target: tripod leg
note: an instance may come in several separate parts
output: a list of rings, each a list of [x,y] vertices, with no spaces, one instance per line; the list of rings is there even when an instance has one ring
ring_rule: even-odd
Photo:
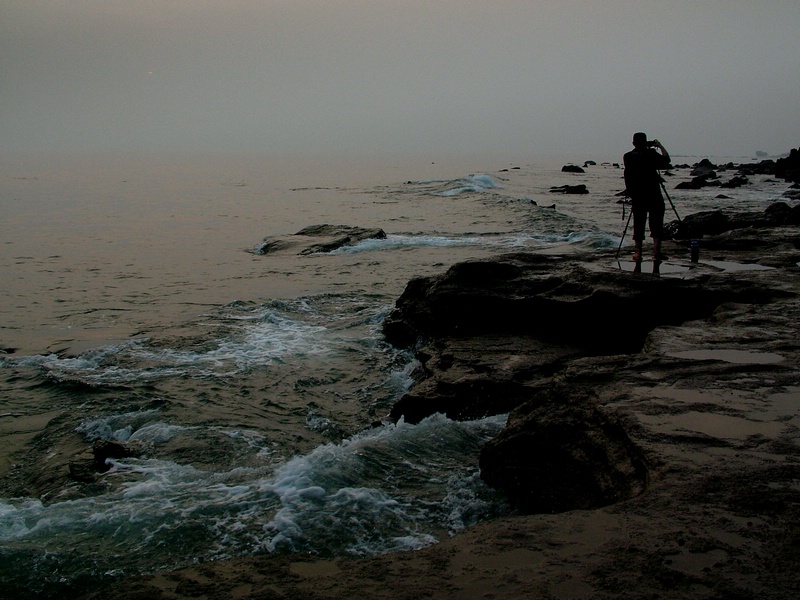
[[[670,196],[669,195],[663,182],[662,180],[661,185],[662,189],[668,200],[674,212],[679,223],[683,223]]]
[[[631,210],[620,240],[618,248],[616,255],[616,258],[618,258],[624,239],[626,233],[632,217],[633,215],[633,211]]]

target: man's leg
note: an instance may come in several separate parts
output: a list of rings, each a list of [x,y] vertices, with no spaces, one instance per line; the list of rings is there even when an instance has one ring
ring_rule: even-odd
[[[657,237],[653,237],[653,259],[657,261],[665,259],[664,258],[661,252],[661,238]]]
[[[633,258],[634,261],[641,261],[642,257],[642,245],[645,235],[645,228],[647,220],[647,209],[637,202],[632,204],[633,220],[633,232],[634,246],[635,248]]]
[[[649,223],[651,235],[653,242],[653,260],[663,260],[664,258],[661,252],[661,243],[663,235],[663,228],[665,209],[663,198],[659,201],[655,202],[651,208],[649,214]]]

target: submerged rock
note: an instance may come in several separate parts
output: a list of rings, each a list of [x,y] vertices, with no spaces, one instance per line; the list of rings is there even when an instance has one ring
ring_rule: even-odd
[[[301,255],[332,252],[343,247],[355,245],[367,239],[386,239],[386,234],[381,228],[365,228],[352,226],[322,224],[307,227],[290,236],[284,238],[266,239],[258,246],[249,252],[258,255],[266,255],[300,248],[296,252]]]
[[[324,253],[333,251],[345,246],[351,246],[367,239],[386,239],[386,234],[382,229],[374,228],[369,229],[358,227],[325,224],[307,227],[295,234],[296,236],[319,237],[326,237],[330,239],[304,249],[300,254]]]
[[[574,194],[575,195],[588,194],[589,190],[585,184],[580,184],[576,185],[568,185],[552,187],[550,189],[550,193]]]
[[[95,481],[98,473],[105,473],[111,468],[107,461],[112,458],[125,458],[138,455],[136,451],[129,446],[120,442],[112,441],[99,441],[94,444],[91,449],[87,449],[69,462],[69,472],[72,479],[87,483]]]

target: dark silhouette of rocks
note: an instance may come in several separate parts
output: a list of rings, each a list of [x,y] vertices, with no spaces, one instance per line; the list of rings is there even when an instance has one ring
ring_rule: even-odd
[[[561,170],[562,172],[575,173],[585,173],[585,170],[579,166],[570,164],[568,165],[564,165]]]
[[[640,280],[631,279],[626,272],[595,270],[587,265],[549,256],[518,253],[495,258],[458,263],[441,276],[412,280],[396,303],[394,311],[384,322],[384,334],[388,342],[400,347],[411,347],[419,338],[464,337],[494,334],[525,336],[580,354],[610,354],[639,351],[648,333],[655,327],[706,317],[724,301],[761,302],[761,291],[734,281],[707,286],[704,277],[688,279],[659,278]],[[648,311],[620,332],[620,326],[642,306],[648,306]]]
[[[694,177],[691,181],[686,182],[682,182],[676,185],[674,189],[687,189],[696,190],[705,187],[737,188],[750,183],[749,179],[743,175],[737,175],[725,182],[721,181],[714,171]]]
[[[570,194],[579,195],[584,194],[588,194],[589,190],[585,184],[579,184],[577,185],[567,185],[551,187],[549,191],[552,193]]]
[[[673,239],[700,239],[736,230],[747,230],[751,231],[758,228],[766,228],[770,229],[785,226],[795,226],[800,225],[800,205],[790,206],[783,202],[772,203],[764,212],[726,212],[721,210],[705,211],[686,216],[681,222],[673,221],[666,226],[667,235]],[[753,240],[749,243],[749,247],[757,247],[772,240],[779,241],[771,234],[761,235],[761,240]],[[718,246],[722,241],[717,240]]]
[[[776,175],[776,162],[770,159],[766,160],[763,160],[758,163],[744,164],[739,165],[736,168],[740,174],[747,176],[748,175]]]
[[[796,183],[800,183],[800,148],[791,150],[788,157],[778,159],[775,164],[775,176],[784,180]]]
[[[691,180],[682,182],[676,185],[674,189],[686,189],[695,190],[707,187],[737,188],[750,183],[749,177],[756,175],[766,175],[796,183],[800,181],[800,149],[792,149],[787,157],[780,158],[776,160],[765,159],[756,163],[740,164],[728,163],[724,165],[715,165],[706,157],[694,165],[677,165],[677,168],[690,169]],[[721,182],[718,172],[734,170],[738,173],[726,182]],[[793,194],[786,194],[787,198],[794,198]]]
[[[95,443],[91,449],[87,449],[69,462],[69,472],[72,479],[86,483],[95,481],[98,474],[107,472],[110,468],[107,459],[118,458],[125,458],[139,455],[136,451],[127,445],[120,442],[103,440]]]
[[[715,179],[717,176],[716,170],[719,168],[708,159],[706,157],[694,166],[690,174],[694,177],[703,177],[709,179]]]

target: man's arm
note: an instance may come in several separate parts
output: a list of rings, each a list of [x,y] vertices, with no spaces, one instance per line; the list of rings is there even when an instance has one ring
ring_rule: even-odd
[[[664,146],[656,139],[652,140],[652,142],[655,147],[661,152],[661,156],[663,157],[665,166],[671,164],[671,159],[669,154]]]

